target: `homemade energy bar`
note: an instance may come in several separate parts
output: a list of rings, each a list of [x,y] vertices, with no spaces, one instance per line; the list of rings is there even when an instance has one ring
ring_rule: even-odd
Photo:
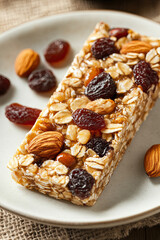
[[[46,108],[41,113],[35,124],[26,136],[24,140],[7,166],[12,172],[13,179],[18,183],[30,189],[34,189],[58,199],[64,199],[78,205],[93,205],[110,179],[117,165],[142,122],[146,119],[149,111],[153,106],[158,96],[160,88],[159,80],[160,74],[160,40],[140,35],[132,30],[124,28],[110,28],[107,24],[100,22],[96,26],[94,31],[85,43],[81,51],[75,57],[73,62],[63,80],[51,97]]]

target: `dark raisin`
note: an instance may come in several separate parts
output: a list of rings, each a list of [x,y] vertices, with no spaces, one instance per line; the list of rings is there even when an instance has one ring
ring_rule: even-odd
[[[90,193],[94,183],[95,183],[95,179],[93,178],[91,174],[89,174],[86,170],[82,169],[74,169],[70,172],[69,176],[69,180],[68,187],[72,194],[76,196],[77,196],[82,199],[86,198],[90,196]]]
[[[143,91],[147,93],[150,88],[152,85],[152,84],[156,85],[158,82],[158,76],[157,72],[152,69],[149,63],[148,63],[144,61],[140,61],[134,66],[133,71],[135,82],[138,85],[142,86],[143,90]]]
[[[49,91],[55,87],[56,85],[56,79],[53,73],[49,70],[37,70],[39,71],[35,71],[29,75],[28,82],[29,85],[31,89],[32,89],[38,92],[45,92]]]
[[[77,125],[81,128],[83,129],[94,130],[100,130],[105,127],[105,123],[104,118],[103,116],[90,110],[82,108],[83,109],[78,109],[73,112],[72,116],[75,123]]]
[[[5,94],[8,90],[10,86],[10,82],[9,79],[8,79],[2,75],[0,75],[0,95],[1,95]]]
[[[117,40],[123,37],[126,37],[128,34],[128,30],[130,29],[124,28],[113,28],[109,30],[109,35],[110,37],[113,36],[117,38]]]
[[[70,49],[70,44],[67,42],[63,40],[58,40],[54,41],[50,44],[49,45],[46,50],[44,55],[47,62],[52,65],[54,66],[54,64],[60,62],[65,59],[66,55],[67,56]]]
[[[41,110],[35,108],[31,108],[21,105],[17,103],[13,103],[6,107],[5,112],[6,117],[12,122],[17,124],[28,125],[33,125],[37,119],[41,111]]]
[[[92,55],[97,59],[101,59],[105,58],[114,53],[117,53],[118,51],[118,50],[115,45],[115,42],[109,38],[100,38],[96,40],[93,44],[91,48]]]
[[[85,89],[85,93],[84,94],[91,100],[95,100],[100,98],[107,99],[114,99],[116,94],[116,85],[110,74],[105,72],[102,72],[92,80],[91,81]]]
[[[107,142],[106,140],[99,137],[95,137],[93,138],[86,144],[87,148],[91,148],[93,150],[101,157],[105,156],[108,151],[110,148],[110,142]]]

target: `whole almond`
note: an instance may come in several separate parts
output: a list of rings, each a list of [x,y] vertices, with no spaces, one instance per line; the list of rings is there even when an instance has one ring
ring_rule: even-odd
[[[63,145],[63,136],[60,132],[52,131],[49,131],[42,133],[38,135],[34,138],[33,138],[29,144],[28,148],[28,152],[36,155],[43,158],[53,158],[60,152]]]
[[[15,70],[18,76],[23,77],[28,77],[31,72],[35,70],[38,66],[40,62],[40,58],[37,52],[36,52],[31,49],[23,49],[18,55],[15,61]]]
[[[158,145],[153,145],[146,153],[144,161],[144,167],[146,172],[149,177],[159,177],[160,175],[160,144],[156,144]]]
[[[123,45],[123,46],[120,52],[121,54],[134,53],[146,53],[150,51],[152,47],[149,43],[143,41],[135,40],[136,41],[131,41]]]

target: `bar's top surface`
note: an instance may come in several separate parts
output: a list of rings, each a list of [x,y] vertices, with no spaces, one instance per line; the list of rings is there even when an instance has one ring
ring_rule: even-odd
[[[40,115],[36,123],[28,134],[11,161],[9,162],[8,167],[15,172],[14,179],[23,185],[30,188],[35,186],[26,180],[31,179],[37,184],[38,188],[42,188],[42,192],[47,193],[49,186],[58,186],[59,192],[55,192],[55,197],[60,198],[71,199],[73,194],[72,202],[77,203],[81,202],[85,203],[94,201],[101,191],[97,188],[103,188],[102,184],[103,180],[107,175],[110,179],[110,171],[117,164],[113,161],[118,151],[123,148],[131,136],[125,136],[125,132],[129,130],[131,135],[133,135],[131,125],[137,124],[138,115],[137,111],[141,112],[143,107],[142,103],[149,103],[157,97],[158,87],[158,82],[160,74],[160,40],[155,39],[140,35],[132,30],[128,29],[116,37],[107,24],[100,22],[96,27],[94,31],[89,37],[80,53],[76,55],[72,64],[57,90],[51,97],[47,106]],[[70,176],[71,170],[76,168],[85,170],[90,174],[86,177],[93,176],[87,181],[92,181],[93,188],[89,190],[86,194],[76,193],[70,187],[70,191],[67,189],[71,181]],[[75,157],[76,163],[70,167],[66,166],[65,162],[55,161],[56,157],[61,152],[65,152]],[[48,147],[48,157],[44,151]],[[148,79],[144,84],[143,77]],[[149,110],[146,106],[146,116]],[[57,132],[62,134],[63,138],[57,134]],[[149,77],[145,75],[149,70]],[[107,44],[106,51],[102,52]],[[82,175],[87,174],[83,170]],[[46,134],[44,143],[44,133]],[[64,193],[60,189],[65,189]],[[56,152],[51,154],[52,150]],[[143,72],[144,68],[148,69]],[[43,148],[39,147],[44,144]]]

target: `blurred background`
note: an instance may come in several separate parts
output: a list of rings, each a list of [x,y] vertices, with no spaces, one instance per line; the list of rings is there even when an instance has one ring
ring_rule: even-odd
[[[34,19],[59,13],[81,10],[96,9],[107,9],[124,11],[140,15],[160,22],[160,0],[136,0],[132,1],[128,0],[0,0],[0,32],[5,31],[21,23],[33,20]]]

